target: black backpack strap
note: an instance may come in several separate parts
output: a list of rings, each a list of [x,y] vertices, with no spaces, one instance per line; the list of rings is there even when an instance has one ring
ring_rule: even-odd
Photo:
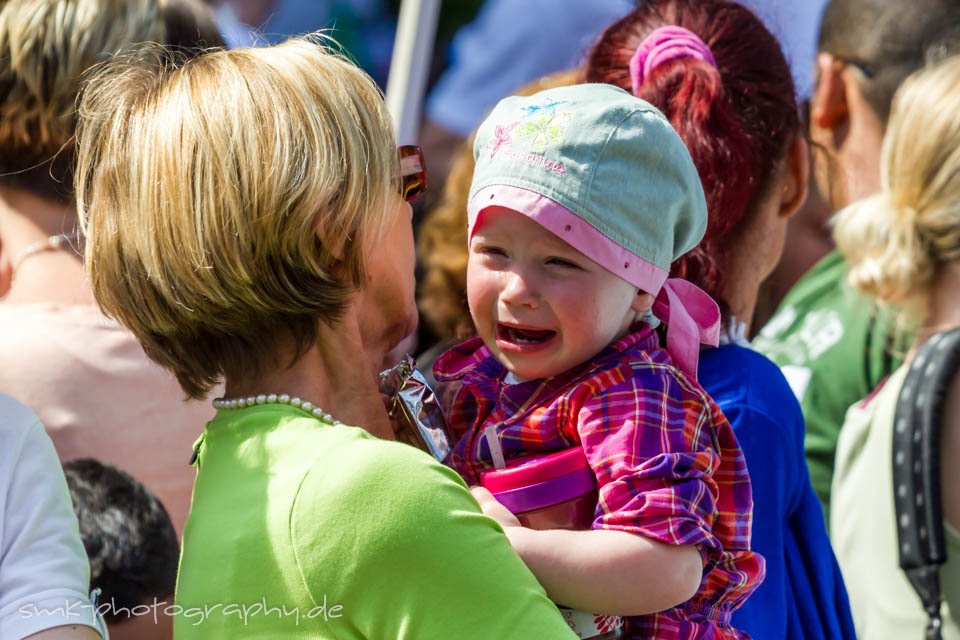
[[[940,640],[941,634],[939,569],[946,561],[946,554],[941,497],[939,445],[945,395],[960,365],[960,328],[933,335],[922,345],[910,365],[896,405],[893,440],[893,483],[900,561],[900,565],[920,597],[929,617],[926,640]]]

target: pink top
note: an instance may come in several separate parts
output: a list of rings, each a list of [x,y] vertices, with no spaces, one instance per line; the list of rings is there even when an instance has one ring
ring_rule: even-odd
[[[0,390],[23,402],[42,419],[62,461],[91,456],[126,471],[147,486],[164,503],[179,534],[189,510],[194,472],[188,464],[193,443],[215,411],[208,402],[184,402],[184,395],[173,376],[147,359],[133,335],[92,306],[26,305],[0,304]]]

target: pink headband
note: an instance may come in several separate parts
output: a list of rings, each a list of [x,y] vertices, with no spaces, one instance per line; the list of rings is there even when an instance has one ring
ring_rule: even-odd
[[[707,44],[698,36],[686,28],[675,26],[665,26],[655,30],[638,46],[629,63],[629,67],[632,84],[632,92],[636,95],[645,80],[654,68],[668,61],[685,57],[691,57],[705,61],[716,67],[716,61]]]

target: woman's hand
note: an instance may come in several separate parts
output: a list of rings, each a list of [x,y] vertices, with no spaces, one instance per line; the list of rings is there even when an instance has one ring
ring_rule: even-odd
[[[472,494],[479,504],[484,514],[495,520],[506,530],[512,527],[523,527],[515,515],[504,506],[496,500],[494,496],[485,488],[479,486],[475,486],[470,489]]]

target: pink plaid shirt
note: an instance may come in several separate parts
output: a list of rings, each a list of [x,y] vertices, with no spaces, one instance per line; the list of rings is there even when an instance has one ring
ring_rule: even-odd
[[[725,416],[697,382],[677,369],[653,330],[646,326],[612,344],[592,360],[555,377],[512,384],[504,383],[505,370],[478,338],[466,342],[445,353],[433,367],[446,419],[460,439],[447,461],[471,483],[478,483],[479,473],[494,466],[484,432],[492,424],[506,459],[556,451],[580,444],[597,478],[599,497],[593,527],[627,531],[669,544],[698,546],[704,563],[703,579],[693,599],[664,612],[629,619],[630,637],[674,639],[747,637],[729,626],[731,612],[759,585],[765,573],[763,557],[750,551],[752,492],[743,453]]]

